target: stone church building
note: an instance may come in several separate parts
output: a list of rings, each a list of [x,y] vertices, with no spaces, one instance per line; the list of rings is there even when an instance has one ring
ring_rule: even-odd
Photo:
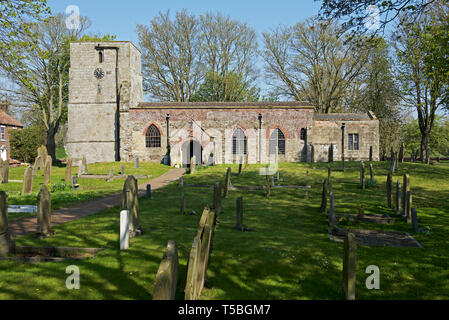
[[[143,102],[141,66],[141,52],[129,41],[96,42],[73,42],[70,46],[70,61],[67,150],[70,157],[80,159],[85,155],[88,162],[131,161],[137,157],[143,161],[163,162],[181,166],[189,165],[191,156],[195,155],[197,164],[210,164],[233,163],[246,159],[250,163],[268,163],[278,153],[279,162],[327,161],[329,149],[332,143],[334,160],[339,161],[343,144],[345,159],[368,160],[371,147],[373,160],[379,160],[379,124],[374,114],[315,114],[313,106],[306,102],[203,102],[199,103],[181,102]]]

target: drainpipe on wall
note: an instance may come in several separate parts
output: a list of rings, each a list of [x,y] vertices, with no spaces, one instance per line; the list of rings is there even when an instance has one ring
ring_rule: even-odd
[[[166,118],[167,134],[167,161],[169,166],[171,166],[170,146],[169,131],[169,124],[170,114],[166,114]]]
[[[115,161],[120,161],[120,97],[119,78],[118,61],[119,47],[111,46],[102,46],[98,45],[94,48],[98,51],[103,50],[115,50],[116,52],[116,65],[115,69],[116,87],[116,101],[115,122],[115,126]]]
[[[262,115],[260,112],[258,116],[259,124],[259,163],[262,163],[262,149],[261,151],[262,144],[262,140],[261,142],[262,136]]]

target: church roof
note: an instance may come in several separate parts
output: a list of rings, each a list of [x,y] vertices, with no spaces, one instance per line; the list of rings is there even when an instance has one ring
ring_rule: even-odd
[[[260,102],[143,102],[139,103],[136,108],[150,109],[152,108],[157,109],[162,109],[166,108],[177,109],[191,108],[204,109],[264,109],[270,108],[289,109],[313,109],[314,107],[308,102],[293,101],[279,102],[280,101],[273,102],[264,101]]]

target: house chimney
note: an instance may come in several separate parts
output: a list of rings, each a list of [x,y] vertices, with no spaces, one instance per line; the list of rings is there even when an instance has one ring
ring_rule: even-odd
[[[7,113],[9,112],[9,102],[6,100],[2,101],[0,103],[0,110],[1,110]]]

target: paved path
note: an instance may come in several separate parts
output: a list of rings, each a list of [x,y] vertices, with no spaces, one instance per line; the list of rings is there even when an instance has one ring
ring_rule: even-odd
[[[65,223],[76,219],[104,211],[108,209],[120,205],[121,192],[101,198],[86,202],[73,205],[69,207],[56,210],[52,212],[51,223],[54,225]],[[151,184],[152,191],[153,190],[160,188],[180,178],[184,174],[185,170],[183,169],[171,169],[171,170],[154,179],[139,185],[139,196],[145,195],[147,184]],[[37,221],[36,217],[30,217],[17,220],[9,223],[9,231],[14,238],[31,232],[36,232],[37,228]]]

